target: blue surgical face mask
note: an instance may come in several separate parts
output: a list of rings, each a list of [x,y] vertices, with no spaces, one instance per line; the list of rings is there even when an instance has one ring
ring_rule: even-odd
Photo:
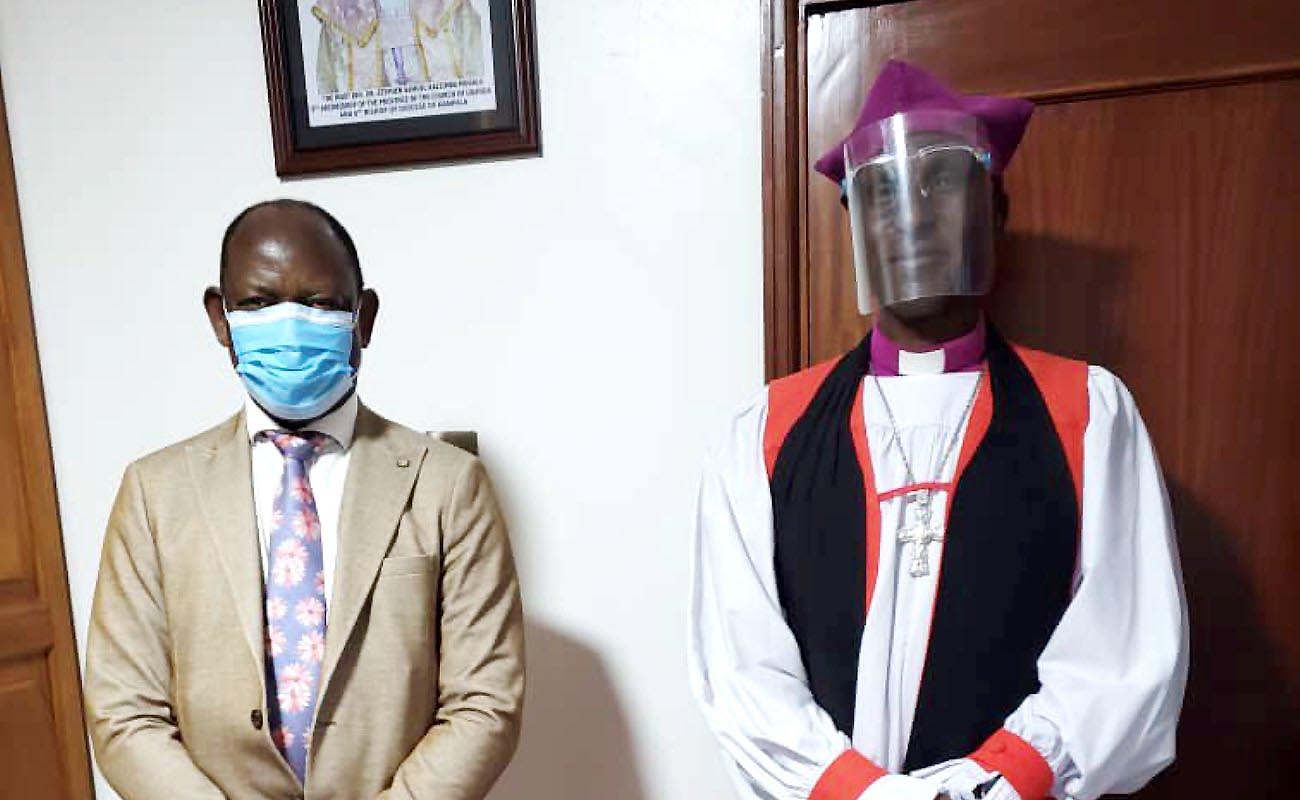
[[[285,302],[255,310],[227,312],[233,349],[237,360],[236,370],[253,399],[272,416],[283,420],[302,421],[314,419],[326,413],[356,386],[356,371],[350,364],[355,318],[352,312],[318,309],[290,302]]]

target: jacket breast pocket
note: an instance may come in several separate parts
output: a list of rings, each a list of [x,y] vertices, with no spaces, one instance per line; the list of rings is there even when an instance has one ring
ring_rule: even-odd
[[[418,555],[416,556],[394,556],[385,558],[381,563],[379,573],[379,579],[410,575],[425,575],[433,572],[437,564],[436,555]]]

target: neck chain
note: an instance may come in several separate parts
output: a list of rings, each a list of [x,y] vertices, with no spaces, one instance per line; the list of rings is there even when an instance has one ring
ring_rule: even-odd
[[[903,544],[911,543],[914,548],[909,570],[912,577],[921,577],[929,574],[928,546],[931,542],[943,542],[943,529],[934,524],[932,509],[932,490],[927,487],[906,493],[906,503],[917,503],[915,524],[906,528],[906,508],[900,520],[898,541]],[[974,388],[940,458],[935,477],[936,482],[943,476],[945,468],[971,412],[983,379],[983,370],[977,377]],[[900,435],[895,417],[877,376],[872,375],[873,382],[887,414],[892,434],[904,463],[906,486],[918,483]]]

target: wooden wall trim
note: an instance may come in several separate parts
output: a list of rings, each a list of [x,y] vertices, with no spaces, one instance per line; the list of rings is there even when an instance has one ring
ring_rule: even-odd
[[[1154,78],[1146,81],[1087,84],[1042,92],[1010,93],[1028,99],[1039,105],[1046,105],[1102,99],[1116,97],[1276,81],[1300,77],[1300,59],[1276,64],[1258,65],[1243,69],[1226,69],[1219,72],[1193,77]]]

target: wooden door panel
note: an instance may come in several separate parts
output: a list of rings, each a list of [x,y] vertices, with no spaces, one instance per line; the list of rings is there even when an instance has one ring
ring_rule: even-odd
[[[0,750],[0,772],[5,790],[21,790],[21,798],[56,798],[66,796],[61,780],[62,774],[58,758],[59,748],[53,732],[55,727],[52,717],[50,697],[45,689],[49,684],[43,658],[27,658],[15,661],[0,662],[0,741],[7,743]]]
[[[771,0],[765,122],[769,370],[772,377],[840,354],[857,343],[869,323],[856,313],[849,231],[836,187],[810,170],[811,163],[851,128],[867,88],[885,59],[901,56],[926,66],[963,91],[1015,94],[1035,99],[1040,105],[1005,180],[1011,200],[1009,231],[1000,243],[992,317],[1017,341],[1108,366],[1125,380],[1138,402],[1162,459],[1176,520],[1192,624],[1192,664],[1176,765],[1140,794],[1143,798],[1278,796],[1300,741],[1300,495],[1291,488],[1300,446],[1300,361],[1291,350],[1300,337],[1300,175],[1300,4],[1278,0],[1225,4],[1197,0],[1172,7],[1154,0],[1042,3],[1035,0],[917,0],[866,7],[841,0]]]
[[[6,797],[88,800],[92,795],[77,662],[47,428],[7,128],[0,95],[0,510],[0,674],[0,785]]]

